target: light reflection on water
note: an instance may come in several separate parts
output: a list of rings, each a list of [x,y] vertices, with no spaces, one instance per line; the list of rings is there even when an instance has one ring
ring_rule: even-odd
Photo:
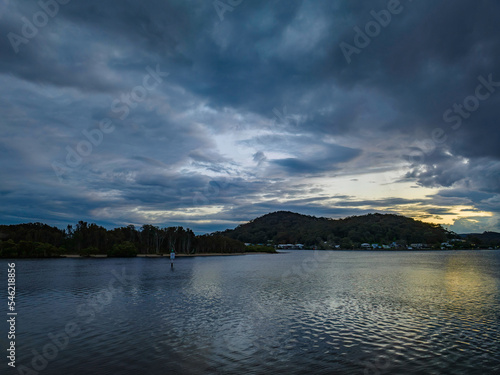
[[[82,330],[40,374],[86,374],[92,372],[103,374],[237,374],[298,374],[311,373],[396,374],[400,373],[445,374],[496,373],[500,368],[500,253],[490,252],[323,252],[292,251],[284,254],[218,257],[178,258],[173,272],[167,259],[82,259],[17,261],[19,314],[18,364],[30,365],[33,349],[39,352],[49,341],[46,334],[60,331],[69,322],[76,322]],[[114,278],[112,271],[121,272],[134,276],[104,305],[90,303]],[[95,307],[95,319],[79,315],[77,308],[82,305]]]

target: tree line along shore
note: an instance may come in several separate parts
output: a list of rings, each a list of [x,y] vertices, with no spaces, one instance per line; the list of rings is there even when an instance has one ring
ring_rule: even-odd
[[[70,225],[64,230],[41,223],[34,223],[0,226],[0,258],[18,258],[73,257],[124,257],[147,256],[169,254],[173,249],[178,255],[207,254],[236,254],[257,251],[261,252],[265,251],[274,252],[274,248],[248,247],[242,242],[218,233],[201,235],[195,235],[192,230],[181,227],[173,227],[161,228],[151,225],[144,225],[138,230],[132,225],[109,230],[96,224],[80,221],[74,227]]]
[[[34,223],[10,225],[0,225],[0,258],[37,258],[66,256],[95,257],[115,257],[160,256],[174,252],[180,255],[227,254],[240,254],[252,252],[276,252],[275,248],[282,244],[301,244],[301,248],[326,250],[333,249],[351,250],[362,249],[368,244],[379,244],[381,249],[408,249],[413,244],[421,244],[420,248],[441,249],[445,243],[447,249],[466,249],[497,248],[500,244],[500,234],[493,232],[464,236],[449,231],[436,224],[426,223],[399,215],[385,214],[372,214],[337,219],[321,218],[283,211],[267,214],[226,231],[200,235],[195,235],[193,231],[179,226],[162,228],[148,224],[137,228],[132,225],[111,229],[107,229],[94,223],[79,221],[75,226],[69,225],[63,229],[40,223]]]

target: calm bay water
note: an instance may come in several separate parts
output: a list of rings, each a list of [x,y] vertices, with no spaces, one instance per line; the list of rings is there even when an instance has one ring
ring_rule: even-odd
[[[17,367],[23,365],[42,374],[309,374],[491,374],[500,372],[500,252],[489,251],[397,252],[331,252],[292,251],[280,254],[213,257],[178,258],[172,271],[168,259],[84,259],[16,260],[17,280],[17,313],[16,337]],[[7,261],[2,260],[3,298],[6,313],[6,279]],[[0,341],[5,354],[7,325],[3,323]],[[14,374],[4,358],[1,373]]]

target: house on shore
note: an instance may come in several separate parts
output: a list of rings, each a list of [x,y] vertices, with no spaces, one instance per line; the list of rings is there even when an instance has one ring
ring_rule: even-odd
[[[304,249],[304,245],[302,244],[278,244],[277,247],[277,249],[296,249],[300,250]]]

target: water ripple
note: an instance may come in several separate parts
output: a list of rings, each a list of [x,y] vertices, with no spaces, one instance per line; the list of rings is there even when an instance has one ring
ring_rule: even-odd
[[[42,352],[49,340],[48,333],[62,332],[67,322],[77,323],[81,330],[46,368],[44,374],[86,374],[90,371],[102,374],[261,374],[404,373],[427,374],[479,374],[500,372],[500,256],[492,252],[363,253],[333,252],[320,263],[299,277],[287,277],[288,271],[296,269],[312,256],[310,252],[291,252],[280,255],[179,259],[173,272],[162,259],[19,261],[19,309],[23,312],[18,337],[20,363],[30,364],[33,349]],[[135,278],[115,293],[107,305],[94,305],[96,295],[106,288],[115,271],[123,268]],[[79,306],[93,309],[94,317],[82,315]]]

